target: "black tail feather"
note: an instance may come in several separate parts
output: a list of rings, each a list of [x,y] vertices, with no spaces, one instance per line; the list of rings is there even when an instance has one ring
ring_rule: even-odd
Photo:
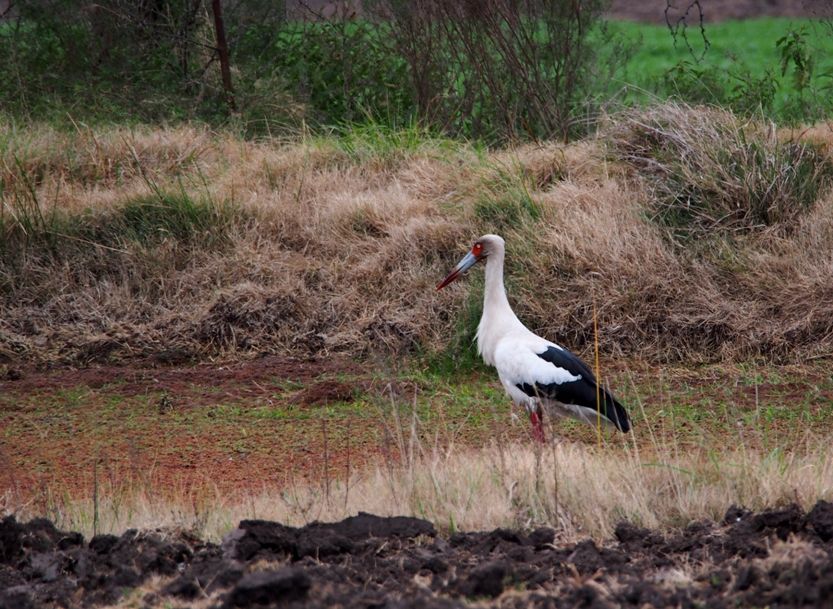
[[[614,424],[619,431],[624,432],[629,432],[631,428],[631,423],[629,415],[623,405],[615,399],[609,391],[603,390],[601,393],[601,406],[602,414]]]

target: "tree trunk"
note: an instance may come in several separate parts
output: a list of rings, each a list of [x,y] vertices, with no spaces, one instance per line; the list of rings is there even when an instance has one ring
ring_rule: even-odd
[[[236,113],[236,107],[231,77],[229,55],[224,26],[222,12],[221,0],[212,0],[212,10],[214,18],[216,38],[223,85],[226,94],[227,102],[231,111]]]

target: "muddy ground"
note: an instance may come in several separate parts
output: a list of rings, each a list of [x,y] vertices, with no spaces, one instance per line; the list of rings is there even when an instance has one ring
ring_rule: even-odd
[[[447,608],[468,606],[473,599],[488,607],[833,607],[833,503],[819,502],[806,514],[796,504],[755,514],[737,507],[730,508],[721,523],[703,521],[663,534],[622,522],[616,529],[616,538],[600,545],[589,539],[574,543],[557,543],[555,530],[543,528],[525,532],[502,530],[441,536],[428,521],[404,517],[384,518],[363,514],[332,524],[315,523],[298,529],[267,521],[244,521],[217,546],[184,533],[128,531],[119,537],[101,534],[86,541],[80,534],[56,530],[50,522],[42,519],[23,524],[10,517],[0,522],[0,608],[100,606],[110,604],[141,607],[310,607]]]

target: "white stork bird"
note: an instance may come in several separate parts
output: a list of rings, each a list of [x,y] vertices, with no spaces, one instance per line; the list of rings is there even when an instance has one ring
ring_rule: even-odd
[[[545,409],[556,415],[570,417],[594,425],[598,420],[623,432],[630,431],[631,423],[626,410],[605,387],[599,386],[590,368],[570,351],[533,333],[522,324],[510,307],[505,290],[503,278],[505,251],[505,242],[500,236],[487,234],[476,241],[471,250],[437,286],[438,290],[448,285],[481,260],[486,260],[484,306],[477,332],[478,351],[486,363],[495,367],[506,391],[516,405],[526,407],[533,427],[533,436],[539,441],[544,442],[543,413]]]

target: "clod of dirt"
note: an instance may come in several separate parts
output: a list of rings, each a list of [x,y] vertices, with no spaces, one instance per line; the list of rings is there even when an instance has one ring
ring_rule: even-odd
[[[169,596],[173,596],[187,600],[193,600],[202,595],[225,589],[237,583],[244,575],[244,567],[241,563],[231,560],[223,560],[221,549],[212,546],[208,546],[197,555],[191,564],[180,577],[174,580],[164,588],[163,593]]]
[[[393,600],[389,602],[385,602],[379,606],[385,609],[468,609],[470,605],[460,601],[439,597],[430,597],[423,594],[417,594],[416,598],[409,598],[398,600]]]
[[[106,554],[118,543],[119,539],[117,536],[108,534],[101,534],[93,537],[88,544],[89,549],[94,552],[100,554]]]
[[[24,584],[11,587],[0,592],[0,606],[4,609],[32,609],[35,607],[34,600],[34,591],[32,587]]]
[[[774,529],[780,539],[786,540],[790,533],[795,533],[803,529],[805,525],[805,519],[803,510],[798,504],[792,504],[781,510],[771,510],[763,512],[755,516],[752,523],[756,530],[770,529]]]
[[[821,500],[813,508],[807,516],[808,523],[823,541],[827,542],[833,539],[833,503]]]
[[[248,560],[256,556],[263,558],[280,558],[287,554],[297,560],[306,556],[321,557],[350,553],[353,549],[354,541],[391,538],[409,539],[423,535],[432,537],[437,534],[431,522],[407,517],[381,517],[361,512],[357,516],[348,518],[338,523],[313,523],[300,529],[262,520],[243,520],[238,527],[244,534],[234,533],[231,538],[237,537],[231,555],[242,560]]]
[[[351,554],[354,548],[353,542],[338,531],[329,527],[306,527],[299,532],[293,553],[294,557],[298,559],[308,556],[318,559],[324,557],[342,554]]]
[[[555,530],[548,527],[541,527],[534,530],[529,536],[529,540],[534,546],[536,550],[540,550],[553,543],[555,536]]]
[[[507,577],[510,571],[508,563],[504,560],[495,560],[479,566],[472,570],[467,579],[461,587],[461,591],[468,597],[485,597],[494,598],[500,595],[504,588],[504,581]]]
[[[745,508],[733,504],[728,509],[722,521],[723,525],[732,524],[739,522],[751,514],[751,511]]]
[[[636,526],[628,522],[621,522],[615,527],[614,535],[618,541],[630,550],[644,547],[654,545],[660,541],[657,535],[648,529]]]
[[[618,550],[602,548],[598,548],[593,540],[589,539],[580,542],[575,546],[575,550],[569,555],[568,559],[582,575],[590,575],[604,568],[612,568],[622,564],[628,560],[623,553]]]
[[[228,607],[272,606],[278,603],[296,601],[305,598],[311,586],[311,581],[308,575],[300,569],[293,567],[287,567],[274,571],[267,571],[251,573],[245,576],[230,593],[227,604]]]
[[[223,544],[232,557],[242,560],[249,560],[260,553],[290,554],[294,552],[297,536],[296,529],[277,523],[261,520],[245,520],[240,522],[238,529],[229,534]]]
[[[23,549],[21,539],[23,529],[17,522],[13,516],[6,516],[0,524],[0,563],[9,564],[13,564],[19,556],[23,554]]]
[[[320,525],[325,527],[334,526],[346,537],[356,540],[368,537],[378,537],[382,538],[393,537],[409,539],[424,535],[433,538],[436,534],[435,527],[430,522],[420,519],[409,517],[381,517],[363,512],[359,512],[357,516],[348,518],[334,525]]]

